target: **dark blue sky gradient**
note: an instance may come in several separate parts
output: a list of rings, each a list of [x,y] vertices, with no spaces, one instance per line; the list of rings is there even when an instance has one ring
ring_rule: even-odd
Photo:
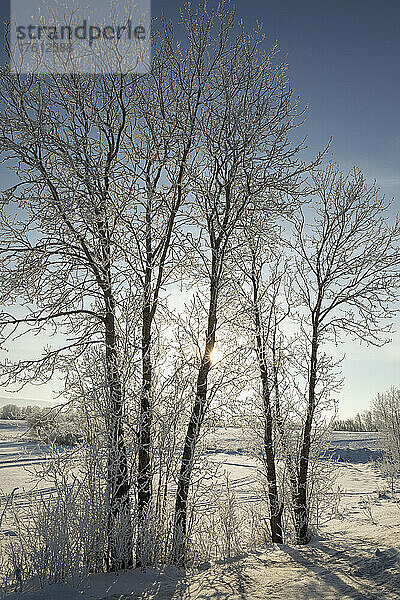
[[[287,56],[290,76],[294,90],[309,107],[307,121],[303,129],[308,136],[310,151],[315,154],[333,136],[332,150],[338,162],[346,169],[356,164],[371,178],[376,178],[386,195],[400,197],[400,116],[400,83],[399,70],[400,48],[400,0],[373,1],[369,0],[284,0],[274,1],[236,0],[237,13],[250,27],[258,20],[263,22],[268,47],[277,39],[283,56]],[[175,0],[152,0],[152,15],[156,16],[162,11],[173,20],[177,20],[182,2]]]

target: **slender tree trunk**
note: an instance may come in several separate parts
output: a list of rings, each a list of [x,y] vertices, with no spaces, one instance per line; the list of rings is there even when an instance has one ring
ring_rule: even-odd
[[[279,500],[278,486],[275,459],[275,452],[273,440],[273,423],[268,382],[265,381],[267,377],[266,371],[262,369],[261,374],[263,392],[264,420],[264,452],[266,461],[270,515],[271,539],[273,543],[283,544],[282,514],[283,510],[283,505]]]
[[[198,441],[200,429],[203,421],[207,405],[207,394],[208,376],[211,365],[210,355],[214,347],[217,318],[217,305],[220,271],[219,262],[215,252],[213,252],[212,267],[210,287],[210,299],[205,349],[199,370],[196,386],[196,395],[184,443],[176,495],[175,512],[172,546],[171,562],[177,566],[184,566],[186,559],[187,529],[187,509],[189,489],[195,454],[196,445]]]
[[[197,380],[196,393],[196,397],[185,439],[178,482],[176,498],[172,556],[171,562],[177,566],[185,566],[187,526],[187,506],[189,489],[194,460],[195,450],[199,435],[200,428],[204,417],[206,404],[207,390],[207,382],[210,363],[210,359],[204,356]]]
[[[115,306],[110,293],[106,299],[105,333],[106,349],[106,364],[110,405],[109,425],[108,488],[109,509],[108,520],[108,555],[106,559],[108,571],[118,571],[133,568],[133,542],[131,516],[130,485],[123,425],[124,411],[124,405],[117,353],[117,338],[115,326]]]
[[[275,409],[277,429],[280,436],[280,442],[283,448],[285,459],[286,467],[288,471],[293,501],[294,502],[296,497],[295,492],[297,489],[297,473],[291,452],[287,437],[287,433],[281,411],[279,386],[278,379],[278,364],[276,358],[276,353],[275,340],[274,338],[273,347],[273,382],[275,402]]]
[[[317,335],[318,329],[316,323],[317,318],[314,316],[314,321],[311,352],[308,403],[306,419],[304,426],[298,471],[297,488],[294,494],[294,518],[296,533],[296,540],[299,545],[307,544],[310,540],[309,527],[309,513],[307,497],[308,470],[311,445],[311,433],[315,407],[315,391],[316,385],[317,363],[318,340]]]
[[[286,467],[289,474],[290,487],[293,504],[293,513],[296,514],[296,508],[298,504],[298,483],[299,479],[298,472],[296,468],[290,448],[290,444],[288,440],[288,433],[285,427],[284,421],[281,410],[280,395],[278,379],[278,370],[279,366],[276,354],[276,345],[275,336],[274,334],[272,347],[273,359],[273,382],[275,401],[275,409],[277,429],[280,436],[280,442],[284,451]],[[295,527],[297,540],[298,539],[297,532],[299,528]],[[295,524],[297,522],[295,516]],[[299,513],[298,518],[301,518]]]
[[[151,345],[151,317],[149,304],[146,301],[143,311],[142,336],[142,388],[140,400],[139,432],[138,441],[138,464],[137,491],[138,505],[137,509],[138,519],[138,528],[136,554],[136,566],[139,567],[143,565],[142,556],[142,546],[146,541],[148,511],[152,495],[151,441],[151,394],[152,378]]]
[[[270,518],[271,538],[272,542],[282,544],[283,540],[282,518],[283,506],[279,498],[275,459],[275,452],[273,436],[273,419],[271,407],[271,400],[270,387],[268,379],[268,369],[265,355],[264,342],[262,336],[260,311],[258,301],[258,280],[253,270],[253,295],[256,332],[257,355],[259,364],[262,388],[264,427],[264,452],[267,470],[268,492],[270,512]]]
[[[138,442],[137,509],[138,520],[137,525],[136,566],[140,568],[143,564],[142,556],[143,544],[147,544],[147,536],[148,512],[152,494],[151,442],[151,428],[152,424],[151,411],[152,376],[151,344],[152,322],[152,277],[153,271],[152,206],[153,187],[149,178],[147,182],[148,200],[146,211],[146,238],[145,245],[146,265],[144,277],[144,285],[142,317],[142,385],[140,398]]]

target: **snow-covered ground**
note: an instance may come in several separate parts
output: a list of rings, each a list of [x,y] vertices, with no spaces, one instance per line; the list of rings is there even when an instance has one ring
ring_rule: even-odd
[[[207,447],[210,451],[232,453],[241,453],[246,452],[255,446],[254,435],[249,429],[234,427],[217,427],[207,439]],[[329,447],[332,451],[337,450],[349,450],[353,451],[357,450],[366,449],[377,454],[377,456],[381,455],[381,446],[378,432],[348,432],[336,431],[332,433],[329,443]]]
[[[0,495],[6,495],[15,490],[15,496],[24,495],[28,492],[49,487],[45,482],[38,482],[34,475],[34,468],[45,461],[45,446],[39,448],[37,444],[27,442],[24,434],[27,428],[24,421],[20,421],[0,420]]]
[[[342,463],[339,467],[338,485],[343,489],[340,515],[324,527],[316,540],[306,547],[281,546],[254,553],[235,561],[211,567],[207,572],[199,574],[191,580],[189,598],[204,599],[208,598],[253,600],[264,599],[290,600],[301,599],[307,600],[322,599],[333,600],[338,598],[393,600],[400,598],[400,503],[386,493],[386,486],[378,470],[373,465]]]
[[[339,433],[334,434],[330,447],[343,453],[342,462],[338,463],[338,484],[341,490],[340,508],[336,516],[321,528],[320,534],[307,547],[272,546],[232,560],[210,565],[202,565],[202,569],[188,574],[170,567],[163,572],[149,569],[144,574],[137,570],[119,575],[106,574],[91,576],[81,583],[79,591],[67,585],[56,585],[35,593],[27,593],[21,596],[24,600],[99,600],[105,598],[116,600],[150,599],[165,600],[200,600],[204,599],[229,600],[322,600],[351,599],[400,600],[400,493],[391,494],[388,485],[375,465],[364,460],[367,454],[363,449],[379,453],[379,441],[374,433]],[[230,428],[217,431],[209,447],[211,458],[227,471],[240,501],[248,502],[253,499],[257,465],[253,459],[245,453],[248,441],[241,430]],[[22,432],[4,429],[0,449],[0,488],[9,490],[18,485],[28,487],[29,483],[24,468],[41,457],[31,446],[31,455],[22,455],[23,442],[15,437]],[[343,451],[347,449],[353,450],[347,456]]]

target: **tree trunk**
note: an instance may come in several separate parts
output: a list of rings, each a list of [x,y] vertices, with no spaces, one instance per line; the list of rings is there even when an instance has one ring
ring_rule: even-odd
[[[108,523],[108,556],[106,556],[106,563],[109,571],[118,571],[133,568],[133,542],[131,516],[130,485],[126,450],[123,427],[124,409],[122,389],[117,356],[117,339],[115,327],[115,306],[110,294],[106,299],[106,314],[105,318],[106,332],[106,359],[107,379],[110,404],[109,411],[109,445],[108,468],[108,480],[107,484],[109,504]]]
[[[317,363],[318,339],[317,335],[318,329],[316,323],[318,318],[314,316],[314,320],[311,353],[309,389],[306,419],[304,426],[299,465],[297,485],[294,495],[294,521],[296,533],[296,540],[299,545],[304,545],[310,542],[311,537],[309,533],[309,514],[307,496],[308,470],[311,445],[311,433],[315,407],[315,391],[316,385]]]
[[[266,461],[270,512],[271,542],[276,543],[283,544],[283,539],[282,518],[283,506],[279,499],[275,459],[275,453],[273,439],[273,424],[268,383],[265,381],[267,376],[266,371],[262,370],[261,375],[263,389],[264,421],[264,452]]]
[[[175,512],[171,559],[171,563],[181,567],[185,565],[186,559],[187,529],[187,507],[190,481],[194,462],[195,450],[206,409],[208,376],[211,365],[211,360],[210,356],[215,344],[215,335],[217,320],[217,302],[221,262],[217,259],[216,252],[213,252],[210,288],[210,299],[205,349],[199,370],[196,386],[196,395],[185,439],[177,488],[175,508]]]
[[[268,379],[268,373],[261,327],[261,318],[258,300],[258,280],[253,271],[252,283],[253,281],[253,296],[255,316],[256,334],[257,354],[260,370],[260,376],[262,384],[262,388],[264,427],[264,452],[267,471],[268,491],[270,514],[271,542],[282,544],[283,540],[282,518],[283,506],[279,499],[275,459],[275,453],[273,435],[273,420],[271,406],[271,402],[270,387]]]
[[[152,238],[152,200],[154,188],[148,175],[147,185],[148,193],[148,200],[146,208],[146,227],[145,246],[146,264],[144,278],[142,321],[142,384],[140,400],[138,431],[138,464],[137,487],[137,532],[136,555],[136,567],[143,566],[143,545],[147,545],[149,509],[152,494],[151,449],[151,428],[152,424],[151,413],[152,373],[151,348],[151,336],[153,315],[152,310],[153,243]]]
[[[136,548],[136,566],[139,567],[143,565],[142,554],[142,548],[147,539],[147,531],[148,511],[152,495],[151,447],[151,392],[152,380],[151,345],[151,317],[149,304],[146,301],[143,311],[142,336],[142,388],[140,400],[139,430],[138,441],[138,458],[137,497],[138,505],[137,509],[138,519],[137,545]]]
[[[274,338],[273,347],[273,381],[275,400],[275,408],[277,429],[280,436],[280,442],[283,448],[285,459],[286,467],[288,471],[293,500],[295,505],[296,492],[297,488],[297,473],[291,452],[287,437],[287,433],[281,412],[278,376],[278,364],[276,358],[276,353],[275,340]]]
[[[185,439],[178,482],[175,509],[175,515],[172,548],[172,557],[171,562],[177,566],[185,566],[187,524],[187,505],[190,481],[194,462],[195,450],[199,435],[200,428],[204,417],[206,404],[208,371],[210,366],[210,359],[204,356],[200,369],[197,381],[195,402],[189,423]]]

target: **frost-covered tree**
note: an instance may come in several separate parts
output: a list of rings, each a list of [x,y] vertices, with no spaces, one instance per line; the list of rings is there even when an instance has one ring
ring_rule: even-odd
[[[400,279],[400,225],[398,219],[391,220],[388,205],[381,197],[375,185],[368,185],[360,171],[354,168],[347,176],[332,162],[324,169],[313,173],[314,194],[310,204],[294,221],[294,234],[287,243],[291,250],[294,261],[294,277],[293,298],[299,307],[298,318],[302,331],[305,361],[302,368],[305,387],[298,397],[303,403],[301,438],[297,460],[296,486],[293,490],[293,510],[297,541],[301,545],[310,541],[308,499],[309,463],[313,442],[313,429],[318,408],[324,401],[329,390],[329,363],[322,349],[326,341],[337,343],[345,336],[378,346],[384,344],[392,327],[391,319],[394,315]]]
[[[131,273],[136,288],[141,290],[141,334],[142,378],[138,424],[138,470],[137,485],[139,538],[143,547],[152,499],[152,483],[154,472],[152,465],[152,412],[159,409],[153,405],[154,385],[153,345],[157,321],[157,312],[167,285],[181,278],[181,262],[186,252],[184,227],[189,223],[190,207],[186,204],[190,193],[189,174],[199,150],[199,130],[204,109],[213,93],[208,83],[227,44],[224,27],[218,34],[202,10],[191,12],[188,6],[182,10],[182,27],[187,43],[181,44],[176,40],[173,26],[164,21],[153,37],[153,59],[150,73],[142,76],[134,92],[136,107],[137,123],[131,134],[129,154],[135,182],[135,211],[126,222],[127,231],[131,233],[131,243],[126,246]],[[137,551],[137,565],[141,565],[140,552]]]
[[[198,252],[208,290],[208,304],[204,334],[204,344],[197,376],[195,396],[185,438],[177,487],[172,555],[172,561],[181,566],[185,561],[188,497],[196,447],[202,423],[209,405],[208,382],[217,330],[218,308],[226,267],[226,260],[231,250],[234,234],[246,212],[256,211],[266,215],[283,201],[282,195],[296,192],[297,177],[305,168],[298,158],[300,147],[291,143],[289,136],[299,119],[299,111],[287,78],[285,64],[277,61],[277,47],[264,53],[260,29],[248,34],[240,28],[237,36],[233,35],[233,16],[228,10],[210,15],[205,9],[202,18],[208,27],[216,26],[222,39],[229,38],[229,42],[220,53],[218,42],[210,60],[216,60],[216,67],[206,83],[210,92],[202,113],[199,143],[200,151],[192,169],[193,222],[199,237],[192,237],[193,249]]]
[[[104,366],[108,406],[108,468],[107,493],[109,509],[107,562],[110,568],[124,568],[132,565],[132,546],[130,486],[124,430],[124,388],[121,376],[121,328],[119,320],[121,292],[126,282],[122,244],[125,237],[122,217],[130,210],[130,198],[120,192],[125,186],[127,156],[125,148],[130,120],[126,117],[134,112],[134,100],[131,91],[134,79],[131,74],[90,76],[69,74],[49,76],[31,75],[23,77],[3,69],[0,76],[2,110],[0,116],[0,148],[15,172],[17,183],[3,193],[1,204],[0,227],[2,264],[0,302],[4,306],[0,316],[2,344],[12,341],[16,336],[35,333],[57,334],[51,347],[44,348],[41,355],[2,366],[2,382],[10,384],[39,383],[50,380],[55,372],[94,346],[99,348]],[[21,309],[14,309],[18,298]]]
[[[290,313],[290,303],[286,294],[290,294],[290,281],[288,277],[288,265],[283,255],[278,233],[274,229],[272,215],[269,223],[255,215],[251,216],[239,235],[242,241],[234,255],[234,278],[232,291],[239,309],[240,317],[235,325],[239,335],[245,336],[250,353],[249,362],[256,366],[252,371],[250,366],[246,366],[249,380],[255,381],[250,411],[250,426],[254,431],[257,442],[257,452],[261,455],[262,467],[260,471],[265,477],[270,516],[269,520],[272,543],[283,543],[284,536],[283,519],[283,491],[280,487],[277,460],[279,449],[279,429],[276,422],[281,418],[280,394],[282,386],[281,376],[282,370],[282,337],[280,327]],[[290,341],[285,339],[287,345]]]

